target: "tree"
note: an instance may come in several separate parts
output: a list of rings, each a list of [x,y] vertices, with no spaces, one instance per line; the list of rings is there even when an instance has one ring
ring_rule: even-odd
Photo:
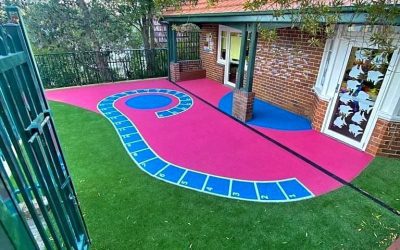
[[[131,47],[138,46],[137,34],[133,28],[120,21],[118,16],[110,6],[109,1],[95,0],[90,1],[80,0],[50,0],[48,1],[34,2],[23,7],[25,19],[35,52],[64,51],[82,51],[93,50],[97,51],[109,49],[123,49]]]
[[[154,23],[156,15],[157,10],[154,1],[150,0],[116,0],[114,6],[115,11],[121,15],[122,21],[131,26],[137,29],[140,33],[142,37],[143,45],[145,49],[151,49],[155,47],[154,30]]]

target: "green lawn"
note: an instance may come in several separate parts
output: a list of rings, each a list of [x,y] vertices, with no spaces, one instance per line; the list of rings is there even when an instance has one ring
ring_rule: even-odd
[[[400,211],[400,186],[399,182],[400,174],[400,160],[387,158],[377,157],[373,162],[367,169],[368,170],[362,172],[360,176],[354,181],[354,184],[362,188],[372,194],[376,197],[384,201],[391,206]]]
[[[59,135],[68,162],[93,242],[93,249],[257,249],[385,249],[400,233],[400,218],[377,205],[349,188],[345,187],[320,197],[299,202],[276,204],[263,204],[240,201],[216,197],[181,188],[157,180],[140,171],[128,156],[110,123],[100,115],[67,105],[51,102]],[[398,207],[399,203],[393,193],[399,194],[398,181],[392,173],[398,173],[400,161],[376,159],[356,183],[377,193],[379,197],[386,199]],[[386,176],[391,184],[386,181]]]

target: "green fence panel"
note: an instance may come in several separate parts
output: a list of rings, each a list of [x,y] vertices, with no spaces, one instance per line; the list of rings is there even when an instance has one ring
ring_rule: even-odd
[[[40,54],[35,56],[42,79],[45,88],[54,88],[92,84],[110,82],[167,76],[168,70],[167,49],[161,48],[155,49],[116,50],[108,51],[97,51],[62,53]]]
[[[89,249],[90,239],[82,215],[71,178],[60,146],[49,107],[44,94],[43,85],[34,59],[29,44],[20,14],[16,7],[6,8],[10,22],[0,26],[0,180],[8,194],[7,199],[1,199],[0,206],[3,211],[0,220],[15,248],[20,249],[71,249]],[[62,60],[53,60],[60,67],[58,73],[77,84],[76,74],[65,65],[72,62],[73,58],[65,56],[59,56]],[[88,79],[99,78],[99,72],[87,72]],[[94,64],[101,55],[96,53],[91,59]],[[22,236],[26,242],[21,246]],[[51,65],[46,65],[47,71]]]
[[[178,32],[176,37],[177,47],[177,57],[178,61],[189,60],[196,60],[200,59],[200,32]]]

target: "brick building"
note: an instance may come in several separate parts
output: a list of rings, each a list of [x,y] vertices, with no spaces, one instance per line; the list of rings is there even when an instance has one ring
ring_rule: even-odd
[[[202,69],[200,75],[235,88],[233,102],[233,115],[244,121],[251,119],[253,96],[267,102],[308,118],[311,122],[314,129],[343,142],[374,155],[400,157],[400,78],[399,49],[391,54],[383,53],[370,45],[368,39],[376,27],[365,26],[362,15],[352,21],[352,25],[344,23],[336,26],[335,35],[329,38],[319,37],[324,46],[311,46],[309,42],[310,36],[301,32],[299,28],[293,27],[289,17],[284,15],[278,18],[273,17],[273,13],[268,10],[257,12],[246,12],[243,8],[244,1],[222,0],[210,8],[204,0],[200,0],[196,6],[185,6],[179,10],[166,11],[164,19],[169,25],[191,22],[196,24],[201,28],[200,43],[200,60],[188,62],[180,62],[173,57],[174,49],[172,41],[170,45],[170,69],[173,82],[181,80],[180,74],[190,68]],[[267,42],[256,32],[260,26],[277,28],[278,38],[273,42]],[[353,13],[343,6],[342,20],[348,20]],[[169,27],[170,39],[174,40],[174,31]],[[396,37],[400,40],[400,29],[396,26]]]

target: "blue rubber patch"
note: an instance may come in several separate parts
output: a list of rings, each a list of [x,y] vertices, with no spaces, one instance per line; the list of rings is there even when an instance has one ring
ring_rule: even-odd
[[[297,180],[289,180],[280,182],[279,183],[285,192],[289,199],[296,199],[306,197],[310,195],[310,192],[303,187]]]
[[[132,108],[139,109],[154,109],[161,108],[167,106],[172,102],[171,98],[168,97],[163,95],[151,94],[153,95],[142,95],[133,97],[129,99],[125,102],[126,105]]]
[[[294,131],[303,130],[311,130],[311,122],[306,118],[261,100],[256,98],[254,102],[253,118],[247,122],[248,124],[262,127],[275,129],[280,130],[296,130]],[[228,114],[231,115],[232,109],[233,93],[231,92],[222,97],[218,105],[219,109]]]
[[[257,183],[257,186],[259,194],[261,200],[277,200],[275,201],[283,200],[281,201],[286,200],[286,198],[279,187],[276,183]]]

